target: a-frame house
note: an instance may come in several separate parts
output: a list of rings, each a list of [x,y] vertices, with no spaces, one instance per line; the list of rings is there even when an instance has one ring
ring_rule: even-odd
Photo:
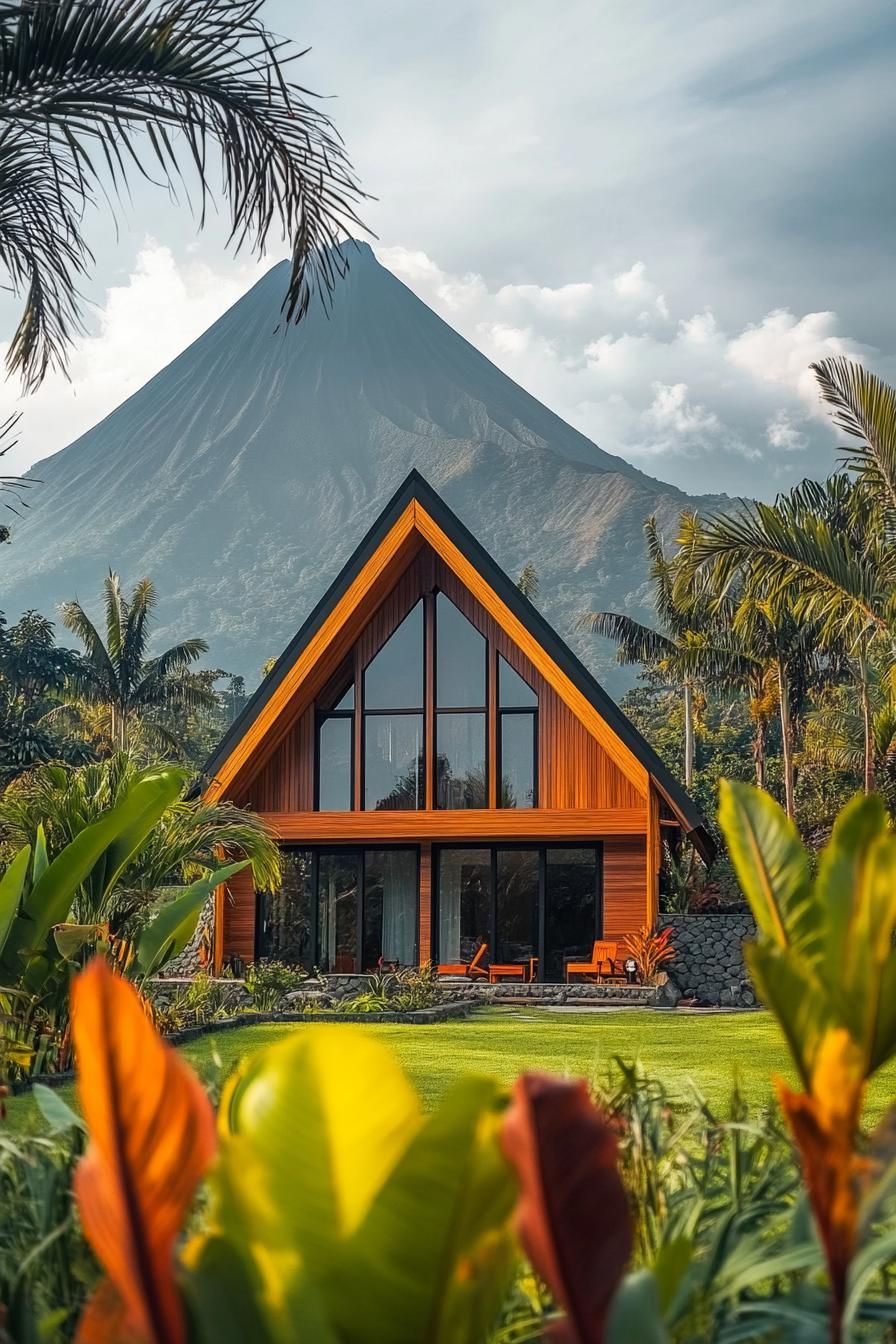
[[[207,767],[207,797],[251,807],[268,820],[283,844],[285,877],[281,893],[256,896],[247,869],[217,898],[215,964],[270,955],[335,974],[364,972],[378,965],[465,961],[484,940],[492,963],[525,964],[534,979],[561,981],[566,960],[589,956],[595,937],[618,941],[656,918],[663,828],[687,835],[707,858],[713,847],[699,812],[644,739],[534,607],[416,470],[409,475],[225,737]]]

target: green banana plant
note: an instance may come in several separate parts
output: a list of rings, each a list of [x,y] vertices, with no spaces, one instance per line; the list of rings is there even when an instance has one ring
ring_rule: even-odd
[[[0,986],[2,1018],[9,1026],[0,1042],[8,1066],[38,1068],[50,1041],[57,1043],[59,1068],[67,1062],[68,1001],[72,977],[81,965],[86,948],[109,949],[109,930],[105,924],[72,925],[67,921],[78,892],[87,889],[100,905],[127,866],[146,843],[164,813],[181,794],[187,773],[180,768],[151,768],[137,775],[124,797],[50,860],[43,828],[38,826],[33,846],[27,844],[16,854],[0,879]],[[215,887],[246,865],[241,863],[222,866],[185,889],[177,898],[162,907],[141,933],[130,970],[144,980],[185,947],[195,930],[202,907]]]
[[[27,846],[15,857],[0,886],[0,983],[21,987],[37,995],[60,961],[52,930],[66,922],[78,890],[87,883],[94,892],[106,893],[114,886],[125,866],[139,850],[163,814],[180,794],[186,779],[186,771],[173,767],[143,771],[121,801],[84,830],[52,860],[48,862],[45,838],[39,826],[32,856],[27,854]]]

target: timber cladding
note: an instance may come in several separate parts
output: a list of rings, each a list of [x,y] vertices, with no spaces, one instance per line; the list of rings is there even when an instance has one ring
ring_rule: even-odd
[[[637,789],[540,672],[431,548],[425,545],[366,624],[350,651],[340,648],[332,663],[352,663],[358,685],[364,669],[423,595],[436,589],[443,591],[489,641],[492,651],[500,654],[532,686],[539,698],[538,806],[549,809],[645,808],[645,793]],[[297,698],[284,736],[271,757],[241,789],[238,801],[266,814],[311,812],[314,804],[315,706]],[[326,675],[331,677],[336,668],[328,666]]]
[[[620,948],[627,934],[637,931],[648,922],[645,895],[647,879],[647,851],[646,836],[606,839],[603,845],[603,921],[604,935],[607,939],[619,942]]]

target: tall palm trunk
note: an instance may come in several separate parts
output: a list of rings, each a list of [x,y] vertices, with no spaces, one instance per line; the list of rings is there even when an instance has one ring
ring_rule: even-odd
[[[794,801],[793,736],[789,688],[786,667],[784,660],[779,660],[777,665],[778,679],[780,717],[782,736],[785,804],[786,813],[792,820],[795,816]]]
[[[874,774],[874,755],[873,716],[869,690],[867,663],[863,655],[859,660],[859,670],[863,725],[863,754],[864,760],[863,787],[866,794],[873,792],[875,787]]]
[[[684,754],[685,788],[690,791],[693,784],[695,749],[693,709],[693,687],[690,681],[686,680],[683,687],[684,695],[684,725],[685,733]]]
[[[761,716],[756,719],[753,743],[753,752],[757,787],[764,790],[766,786],[766,756],[767,722],[765,717]]]

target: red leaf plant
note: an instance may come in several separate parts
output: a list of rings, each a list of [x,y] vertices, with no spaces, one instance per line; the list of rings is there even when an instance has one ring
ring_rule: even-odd
[[[602,1344],[609,1307],[631,1254],[632,1236],[626,1193],[617,1169],[617,1144],[607,1120],[591,1101],[584,1081],[567,1081],[554,1076],[530,1073],[517,1079],[502,1130],[502,1146],[521,1183],[516,1226],[525,1253],[567,1315],[551,1336],[560,1344]]]

